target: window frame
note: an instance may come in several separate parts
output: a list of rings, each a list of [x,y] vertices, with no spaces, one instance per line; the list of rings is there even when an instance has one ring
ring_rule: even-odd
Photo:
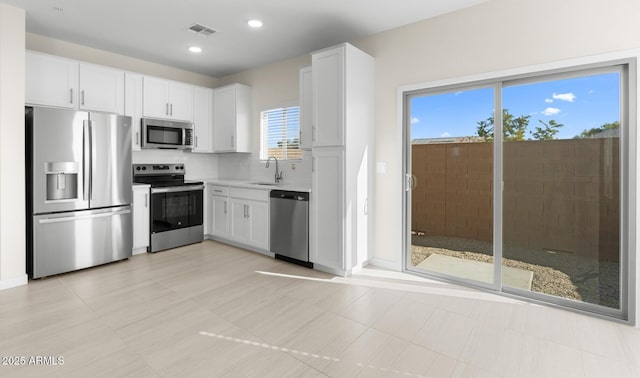
[[[638,314],[636,275],[638,261],[636,235],[637,171],[637,125],[638,95],[637,61],[640,54],[621,53],[521,68],[492,73],[438,81],[402,87],[398,89],[398,108],[402,110],[398,116],[399,133],[403,136],[403,179],[405,183],[402,200],[403,216],[402,226],[403,240],[402,270],[420,275],[431,276],[411,269],[409,250],[410,246],[411,196],[410,192],[411,158],[411,135],[410,130],[411,98],[421,95],[445,93],[457,90],[468,90],[481,87],[495,86],[494,188],[501,188],[503,179],[502,134],[502,87],[558,79],[563,79],[619,70],[621,75],[620,120],[620,197],[621,201],[620,216],[620,309],[612,309],[588,303],[571,301],[530,292],[525,293],[502,286],[501,264],[495,264],[494,285],[478,285],[444,277],[440,279],[487,289],[498,294],[564,308],[634,324]],[[502,191],[494,190],[494,260],[502,259]]]

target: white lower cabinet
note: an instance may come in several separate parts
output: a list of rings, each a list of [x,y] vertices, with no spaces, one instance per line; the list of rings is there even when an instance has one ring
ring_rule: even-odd
[[[267,250],[269,249],[268,240],[269,229],[268,202],[261,202],[243,199],[231,198],[230,202],[231,212],[231,226],[230,239],[248,245]]]
[[[209,217],[208,228],[209,226],[208,234],[218,237],[225,238],[229,238],[230,225],[229,224],[229,199],[230,198],[216,195],[210,195],[209,200]]]
[[[312,194],[311,208],[310,237],[310,261],[335,270],[340,273],[346,270],[344,233],[345,229],[345,212],[343,203],[344,193],[344,153],[342,149],[328,150],[321,150],[315,149],[313,153]]]
[[[264,251],[269,251],[269,190],[237,188],[221,186],[210,184],[208,188],[208,219],[207,234],[213,237],[228,240]]]
[[[133,204],[132,208],[133,212],[133,254],[146,253],[149,245],[150,199],[150,185],[133,185]]]

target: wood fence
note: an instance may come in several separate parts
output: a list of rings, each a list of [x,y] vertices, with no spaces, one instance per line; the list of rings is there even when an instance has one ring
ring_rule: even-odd
[[[620,240],[620,189],[619,142],[616,138],[527,141],[509,142],[504,144],[503,232],[504,248],[517,247],[569,253],[605,261],[618,261]],[[412,193],[412,230],[423,232],[427,235],[449,236],[491,242],[493,233],[493,142],[475,143],[417,144],[412,145],[412,170],[419,183]]]

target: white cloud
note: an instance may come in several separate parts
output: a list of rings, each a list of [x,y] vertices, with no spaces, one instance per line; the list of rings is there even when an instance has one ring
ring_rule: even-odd
[[[414,118],[411,118],[411,124],[416,124],[420,122],[420,119],[416,117],[412,117]]]
[[[547,98],[546,100],[545,98],[545,103],[553,103],[553,99],[551,99]]]
[[[559,114],[561,111],[560,109],[552,107],[548,107],[541,113],[547,116],[550,116]]]
[[[570,102],[574,102],[576,98],[576,97],[573,93],[569,92],[570,93],[565,93],[561,94],[553,93],[553,99],[565,101]]]
[[[448,137],[452,136],[447,132],[445,132],[441,134],[440,137]]]

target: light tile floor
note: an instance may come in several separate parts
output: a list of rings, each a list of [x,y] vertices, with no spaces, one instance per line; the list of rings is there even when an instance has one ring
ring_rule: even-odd
[[[123,262],[31,282],[26,286],[0,291],[0,355],[4,364],[25,356],[25,366],[0,366],[0,376],[94,377],[98,376],[163,377],[201,376],[206,377],[529,377],[640,377],[640,330],[613,322],[515,300],[472,289],[368,268],[350,278],[339,278],[208,240],[200,244],[154,254],[137,255]],[[30,357],[63,357],[64,365],[31,364]]]

